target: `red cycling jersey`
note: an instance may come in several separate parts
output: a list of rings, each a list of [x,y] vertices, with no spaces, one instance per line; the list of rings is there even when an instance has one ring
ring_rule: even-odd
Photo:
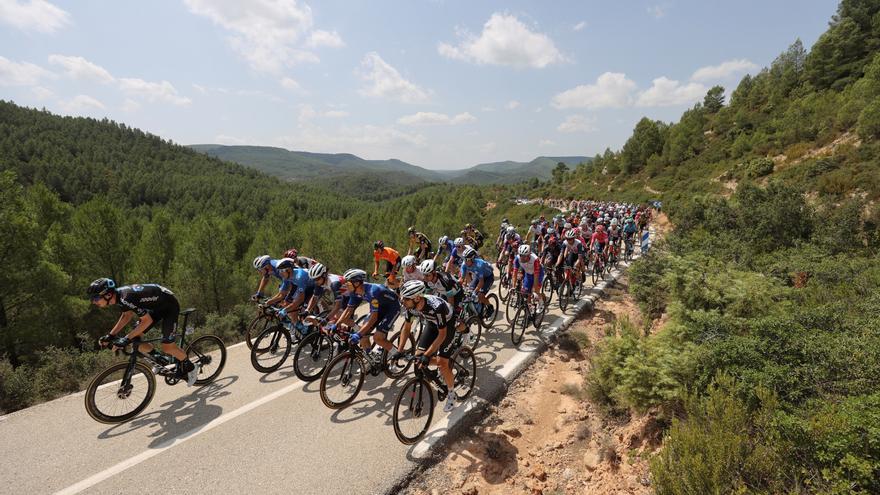
[[[607,244],[608,240],[608,236],[607,233],[603,231],[604,232],[595,232],[591,237],[590,243],[592,247],[595,243],[603,244]]]

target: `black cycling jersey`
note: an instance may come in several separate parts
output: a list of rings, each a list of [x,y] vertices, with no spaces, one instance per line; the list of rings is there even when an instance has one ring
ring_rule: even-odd
[[[134,311],[140,318],[148,313],[153,321],[147,331],[151,329],[161,322],[162,326],[163,343],[171,343],[175,341],[173,334],[176,328],[180,308],[177,300],[170,290],[158,284],[136,284],[116,289],[117,303],[124,311]]]
[[[433,282],[429,282],[426,278],[425,283],[428,288],[432,290],[434,294],[446,298],[450,296],[454,296],[454,306],[459,306],[463,297],[463,292],[461,286],[450,273],[443,271],[435,271],[437,276],[437,280]]]
[[[427,323],[432,323],[441,328],[448,326],[453,316],[452,308],[448,304],[445,299],[434,295],[424,295],[425,303],[421,311],[414,309],[406,309],[404,315],[405,321],[410,322],[416,317],[420,317]]]
[[[299,268],[308,269],[312,267],[316,262],[315,260],[304,256],[300,256],[296,258],[296,264]]]

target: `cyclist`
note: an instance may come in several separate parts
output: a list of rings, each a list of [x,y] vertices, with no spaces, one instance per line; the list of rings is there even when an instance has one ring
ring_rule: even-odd
[[[197,378],[198,370],[186,354],[175,342],[175,333],[180,309],[179,304],[172,291],[158,284],[134,284],[129,286],[117,287],[114,280],[107,278],[99,278],[91,283],[86,292],[92,304],[100,308],[105,308],[111,305],[117,305],[124,311],[117,322],[108,333],[99,339],[100,347],[105,347],[136,315],[139,319],[135,328],[122,338],[115,341],[114,346],[124,347],[131,340],[139,337],[155,326],[161,323],[162,331],[161,347],[163,352],[177,359],[176,376],[187,381],[188,386],[193,386]],[[143,354],[149,353],[154,349],[150,343],[141,343],[137,349]]]
[[[342,310],[342,301],[347,296],[346,281],[341,275],[329,274],[327,269],[322,263],[317,263],[309,269],[308,275],[314,284],[314,290],[313,295],[308,307],[308,311],[313,311],[319,301],[325,292],[329,290],[334,299],[334,304],[326,318],[327,322],[334,323]]]
[[[565,235],[565,241],[562,245],[560,255],[556,266],[561,266],[564,260],[565,266],[576,268],[575,269],[578,273],[582,273],[584,269],[585,248],[581,241],[577,239],[576,232],[569,230]]]
[[[506,237],[508,227],[510,226],[507,218],[506,217],[502,219],[498,236],[496,239],[495,244],[496,250],[500,251],[503,243]]]
[[[515,286],[521,273],[522,275],[522,287],[525,292],[533,292],[538,298],[537,312],[543,311],[544,301],[543,295],[541,291],[541,287],[543,280],[543,268],[539,259],[531,250],[528,244],[523,244],[518,249],[518,255],[515,261],[515,272],[513,281]]]
[[[469,223],[465,225],[463,237],[470,238],[472,241],[471,245],[476,249],[480,249],[484,242],[484,235],[471,224]]]
[[[449,273],[454,274],[458,273],[463,262],[462,254],[470,246],[466,245],[464,240],[461,236],[454,240],[454,247],[445,265],[444,269]]]
[[[263,291],[269,279],[273,276],[278,278],[279,282],[283,279],[276,267],[279,260],[272,259],[267,255],[262,255],[256,257],[253,261],[253,267],[260,273],[261,277],[256,293],[251,296],[251,301],[257,301],[264,296]]]
[[[633,238],[637,231],[637,227],[632,217],[627,217],[624,222],[623,234],[628,250],[631,250],[633,245]]]
[[[343,276],[347,283],[348,300],[346,309],[337,321],[353,329],[349,341],[354,345],[360,344],[363,349],[369,349],[369,334],[375,329],[375,340],[377,344],[387,351],[392,352],[393,347],[387,336],[400,312],[400,303],[396,293],[391,289],[380,284],[365,283],[366,272],[356,268],[347,270]],[[368,301],[370,316],[366,323],[359,329],[355,326],[353,319],[355,309],[364,300]],[[371,366],[380,366],[381,352],[370,356]],[[407,341],[401,340],[401,347]]]
[[[480,258],[476,250],[469,246],[463,251],[464,263],[462,266],[460,275],[462,286],[470,283],[470,288],[477,293],[480,303],[482,303],[487,312],[491,312],[492,308],[486,294],[491,288],[494,281],[494,272],[491,264]]]
[[[423,280],[423,275],[417,268],[417,261],[416,256],[408,255],[403,257],[401,264],[403,268],[402,275],[402,281],[405,283],[410,280]]]
[[[559,275],[561,268],[557,266],[557,261],[559,258],[562,250],[562,246],[558,239],[555,229],[551,227],[547,229],[547,233],[544,240],[544,249],[541,255],[541,262],[543,266],[549,270],[556,270],[557,279],[557,284],[560,279]]]
[[[517,250],[522,240],[520,236],[516,232],[515,227],[509,225],[504,243],[498,258],[497,263],[500,268],[504,260],[506,257],[506,261],[508,273],[511,273],[513,264],[513,259],[516,255]]]
[[[622,231],[618,224],[618,220],[616,217],[611,219],[609,228],[607,232],[609,239],[609,251],[614,253],[616,258],[619,254],[619,247],[620,241],[622,237]]]
[[[454,380],[450,364],[450,360],[454,351],[454,335],[455,317],[451,307],[445,300],[440,297],[426,294],[427,289],[423,281],[414,280],[405,283],[401,289],[401,297],[404,308],[404,323],[401,335],[401,342],[408,340],[414,317],[421,318],[424,324],[416,349],[415,354],[418,358],[417,366],[425,366],[429,364],[437,365],[446,385],[448,394],[443,409],[445,413],[453,410],[455,406]]]
[[[315,284],[309,276],[308,271],[297,267],[295,259],[285,258],[278,261],[276,268],[282,278],[282,283],[277,294],[267,300],[265,304],[270,305],[281,303],[281,308],[277,313],[283,323],[287,323],[289,314],[295,314],[302,306],[304,302],[311,302],[313,296]]]
[[[436,263],[432,260],[426,260],[419,265],[418,269],[423,275],[426,286],[435,294],[445,297],[447,301],[452,307],[457,309],[461,305],[463,298],[463,292],[461,284],[449,273],[438,269]]]
[[[308,269],[316,263],[318,263],[313,259],[308,257],[302,256],[298,256],[298,252],[295,248],[291,248],[285,252],[283,257],[293,259],[297,267],[305,269]]]
[[[432,246],[431,242],[425,234],[416,231],[415,227],[410,226],[408,230],[409,244],[408,254],[414,255],[416,259],[420,261],[428,258],[432,250]],[[417,249],[413,252],[414,247]]]
[[[383,241],[379,240],[374,243],[374,269],[372,275],[375,278],[378,274],[379,261],[384,260],[386,264],[387,279],[389,287],[397,287],[397,281],[396,276],[401,264],[401,257],[397,251],[389,247],[385,247]]]
[[[435,262],[442,256],[445,251],[449,253],[444,260],[444,264],[448,260],[449,256],[451,256],[454,249],[455,248],[454,241],[447,236],[443,235],[438,240],[438,249],[432,258]]]
[[[540,224],[538,219],[532,220],[529,228],[526,234],[526,242],[530,245],[532,250],[536,252],[540,252],[542,237],[542,228]]]
[[[605,259],[605,254],[608,242],[608,236],[604,229],[604,225],[598,224],[595,229],[594,233],[591,237],[589,249],[593,253],[604,263]],[[599,260],[595,261],[599,263]]]

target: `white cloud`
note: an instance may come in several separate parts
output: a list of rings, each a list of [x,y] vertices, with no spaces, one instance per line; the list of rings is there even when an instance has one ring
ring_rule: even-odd
[[[596,121],[595,118],[587,118],[581,115],[569,115],[557,128],[558,131],[565,133],[569,133],[584,132],[584,133],[593,132],[597,130],[595,126]]]
[[[29,86],[38,84],[41,79],[56,77],[53,73],[39,66],[28,62],[13,62],[0,55],[0,86]]]
[[[39,100],[47,100],[54,96],[54,92],[44,87],[40,86],[36,86],[31,88],[32,94]]]
[[[299,121],[301,127],[306,125],[317,117],[336,118],[343,118],[349,115],[348,112],[340,110],[330,110],[322,112],[316,111],[311,105],[305,104],[299,107],[298,121]]]
[[[542,68],[555,63],[560,63],[566,60],[549,37],[544,34],[532,31],[522,22],[513,15],[494,13],[485,24],[479,38],[466,32],[462,34],[464,39],[456,46],[445,43],[438,44],[438,52],[448,58],[462,60],[478,64],[504,65],[520,68]]]
[[[649,107],[660,106],[671,106],[684,104],[693,102],[698,100],[704,96],[708,89],[701,84],[692,82],[682,86],[678,81],[669,79],[664,76],[653,80],[652,87],[640,93],[635,103],[639,106]]]
[[[451,117],[446,114],[430,112],[419,112],[415,114],[401,117],[396,122],[406,125],[455,125],[467,122],[471,122],[477,120],[474,116],[467,112],[461,113]]]
[[[702,67],[693,73],[690,80],[697,81],[711,81],[723,79],[736,73],[757,69],[757,65],[746,59],[737,59],[724,62],[718,65]]]
[[[325,46],[335,48],[345,47],[344,42],[336,31],[329,32],[322,30],[315,30],[310,35],[306,44],[311,47],[318,47]]]
[[[231,33],[228,39],[230,46],[244,58],[255,71],[278,72],[284,67],[304,62],[319,62],[318,56],[313,53],[300,48],[303,39],[312,29],[314,23],[311,10],[307,5],[300,5],[294,0],[251,0],[247,2],[232,0],[184,0],[190,11],[197,15],[204,16]],[[328,40],[325,35],[317,35],[318,39]]]
[[[285,77],[281,79],[280,83],[283,88],[294,91],[302,91],[302,87],[297,81],[289,77]]]
[[[646,9],[648,14],[658,19],[665,17],[666,13],[666,7],[662,5],[654,5]]]
[[[59,102],[60,107],[65,113],[74,114],[88,114],[92,110],[101,110],[105,109],[105,105],[97,99],[87,95],[80,94],[69,100]]]
[[[20,2],[16,0],[0,0],[0,23],[6,24],[22,31],[35,31],[43,33],[52,33],[71,22],[69,13],[51,3],[44,0],[32,0],[25,2]]]
[[[515,109],[520,106],[520,102],[515,100],[510,100],[505,106],[508,110],[512,110]]]
[[[106,69],[91,62],[82,57],[76,56],[67,56],[54,54],[47,57],[50,64],[61,66],[69,77],[76,79],[88,79],[97,81],[103,83],[109,83],[114,81],[115,79]]]
[[[430,92],[407,80],[393,67],[387,63],[375,51],[366,54],[361,63],[361,78],[369,84],[357,92],[363,95],[373,97],[387,98],[405,103],[418,103],[428,101]]]
[[[556,145],[557,143],[551,140],[547,139],[543,139],[539,141],[538,146],[541,147],[551,147]]]
[[[129,98],[126,98],[123,104],[122,109],[123,111],[128,113],[137,111],[141,108],[141,104],[138,102]]]
[[[585,21],[582,21],[574,25],[572,29],[575,31],[580,31],[585,28],[587,24]]]
[[[553,106],[560,109],[575,108],[589,108],[622,107],[630,103],[632,98],[631,94],[636,88],[636,83],[628,78],[622,73],[607,72],[599,76],[595,84],[587,85],[580,85],[574,88],[555,95],[552,101]]]
[[[144,98],[151,102],[159,101],[163,101],[171,103],[175,105],[183,106],[191,104],[191,99],[179,95],[173,85],[169,81],[151,82],[136,78],[119,78],[119,86],[122,91],[129,95]]]

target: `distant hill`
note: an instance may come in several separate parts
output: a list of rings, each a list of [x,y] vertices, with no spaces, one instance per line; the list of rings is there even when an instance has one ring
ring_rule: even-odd
[[[463,170],[441,171],[429,170],[397,159],[379,160],[367,160],[348,153],[329,154],[287,150],[282,148],[259,146],[230,146],[214,144],[199,144],[189,146],[196,151],[225,160],[255,168],[268,174],[288,180],[300,180],[313,179],[323,184],[338,186],[345,184],[345,189],[351,189],[355,183],[375,176],[375,172],[392,172],[381,179],[387,185],[409,187],[426,182],[450,182],[462,184],[512,184],[536,178],[546,180],[550,178],[553,169],[560,161],[571,167],[590,159],[582,156],[550,157],[539,157],[529,162],[507,161],[481,164]]]

